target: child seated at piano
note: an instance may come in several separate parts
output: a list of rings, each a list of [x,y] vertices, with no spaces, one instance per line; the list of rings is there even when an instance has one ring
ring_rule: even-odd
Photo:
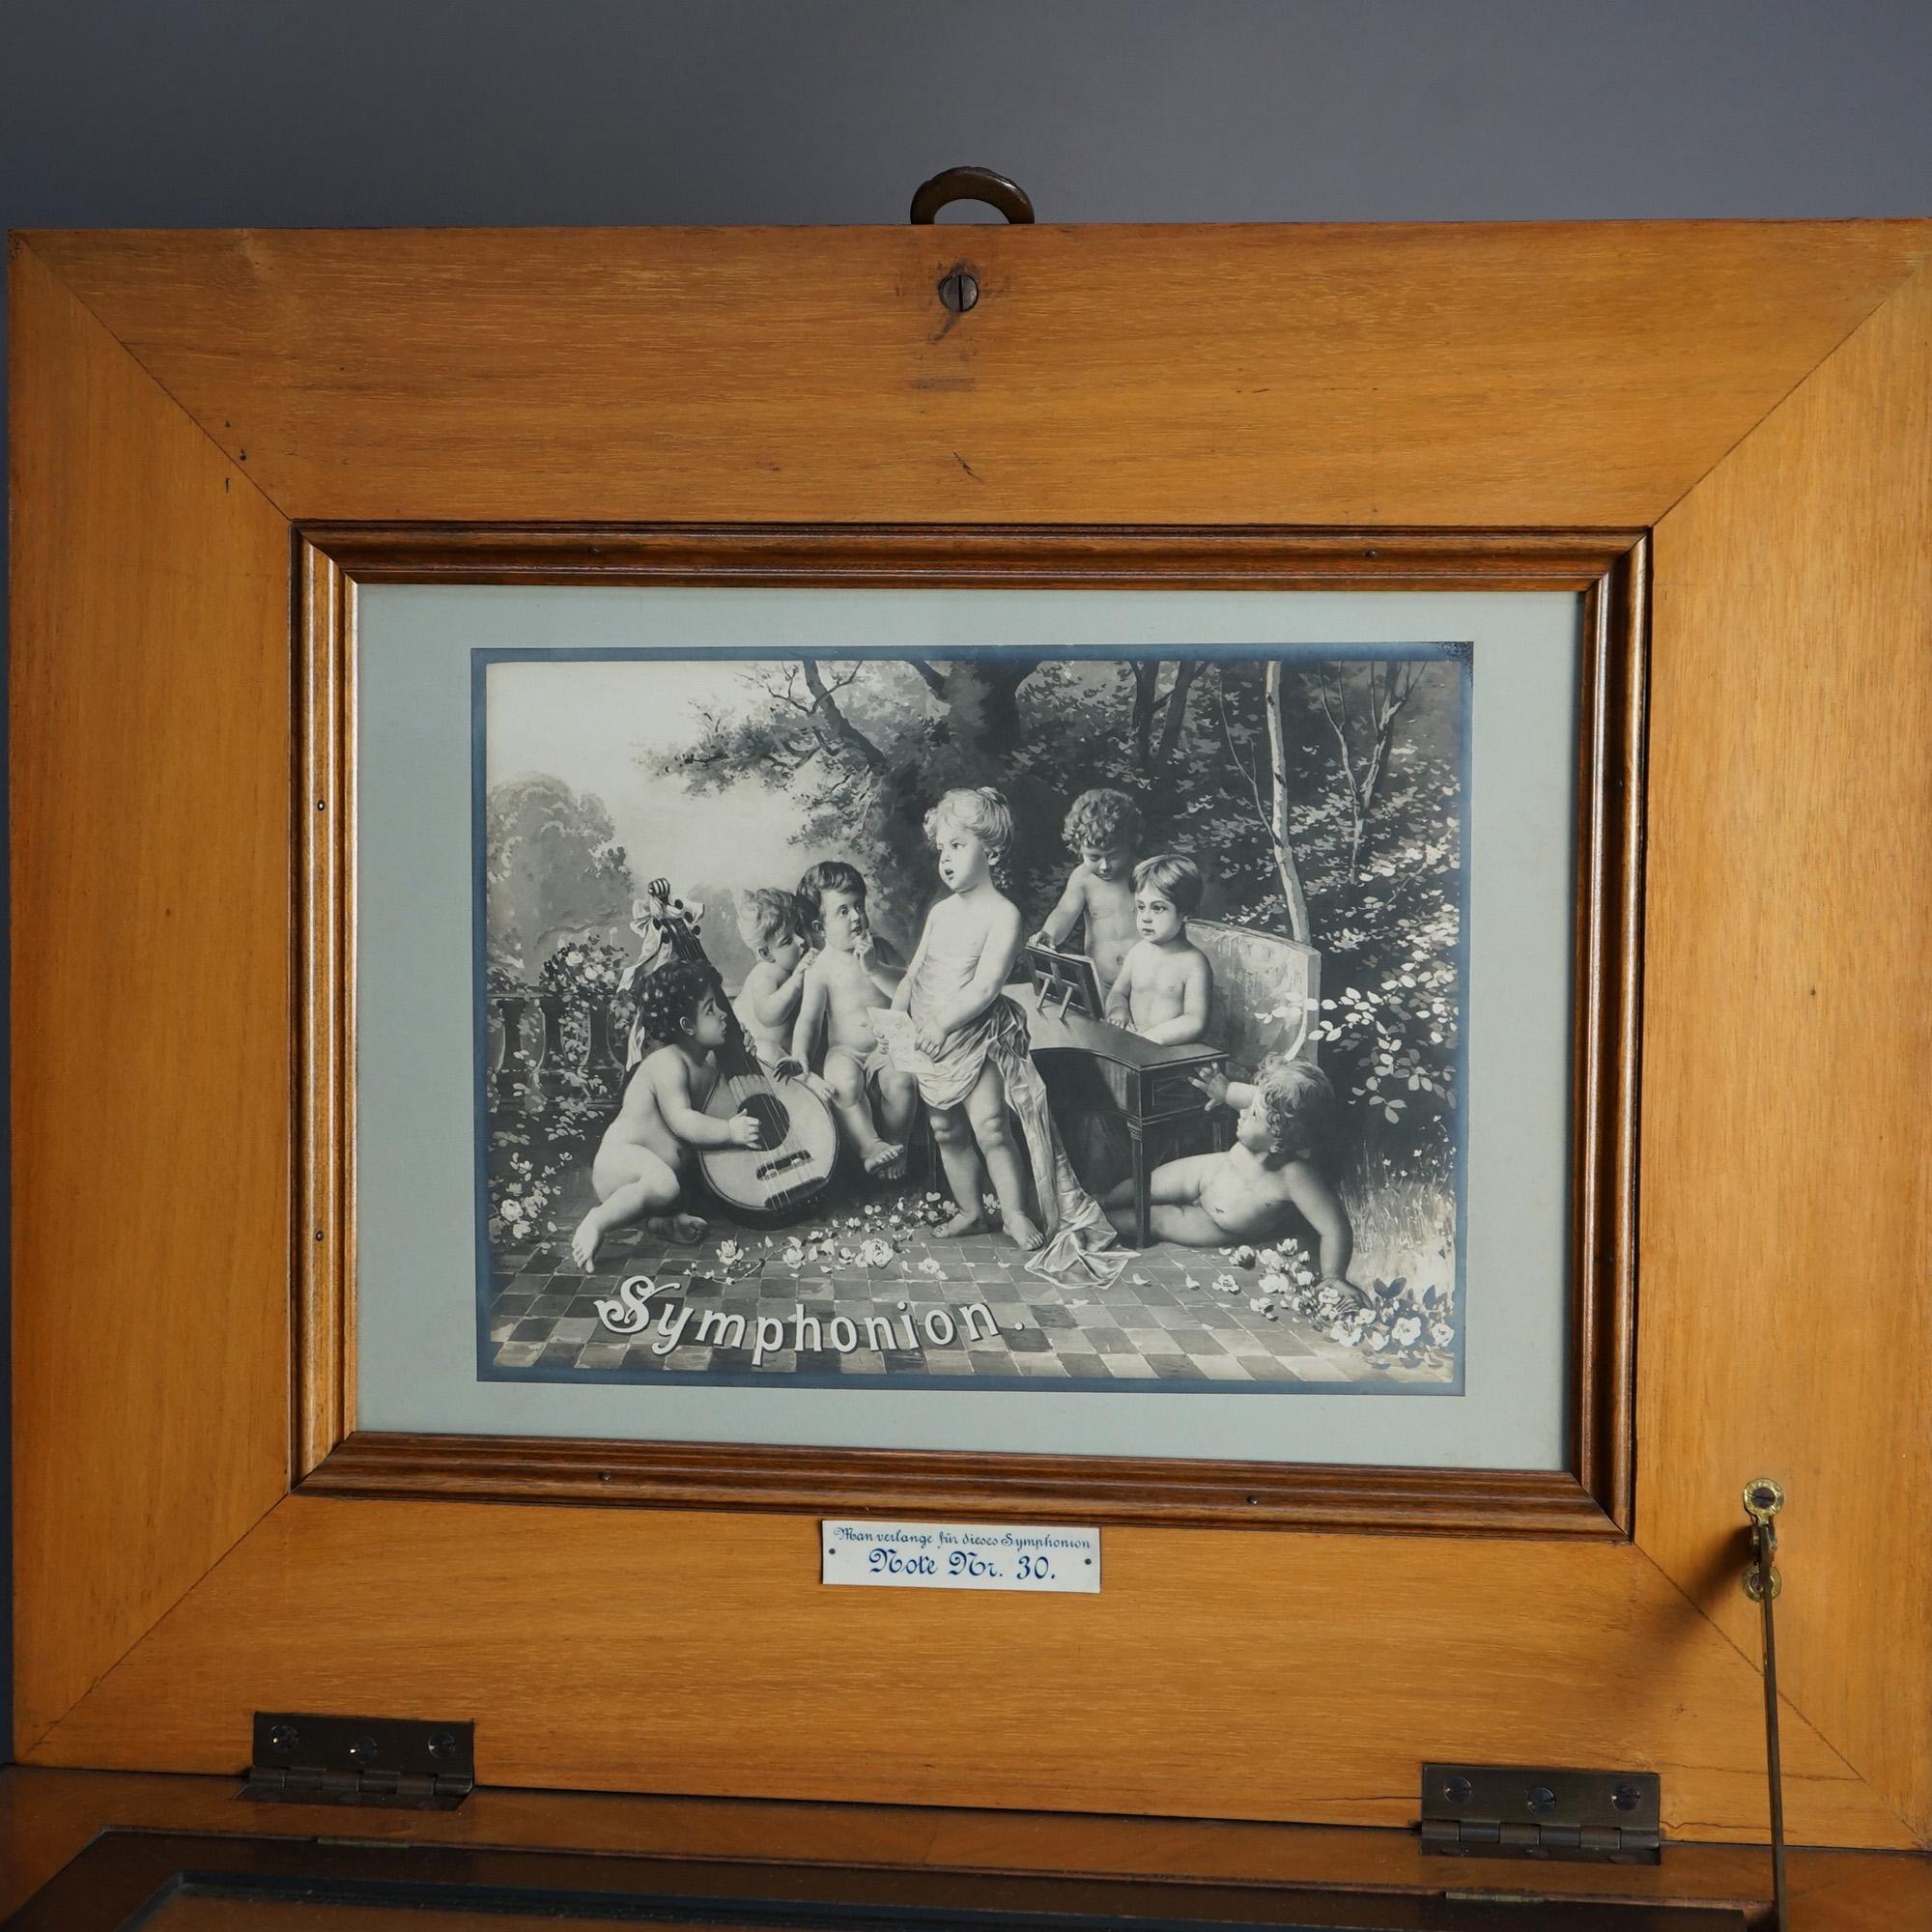
[[[1141,818],[1133,801],[1122,791],[1102,787],[1089,790],[1076,799],[1065,821],[1064,838],[1079,857],[1061,898],[1029,942],[1060,950],[1077,925],[1084,925],[1083,948],[1094,966],[1103,1001],[1136,940],[1134,892],[1131,882],[1142,836]]]
[[[1133,869],[1134,904],[1139,941],[1127,953],[1106,1002],[1105,1018],[1157,1043],[1183,1044],[1204,1038],[1211,1018],[1212,970],[1208,956],[1189,939],[1185,921],[1199,910],[1205,883],[1197,864],[1183,855],[1170,852],[1150,857]]]
[[[1225,1151],[1180,1158],[1156,1167],[1150,1179],[1150,1231],[1155,1239],[1199,1248],[1269,1243],[1307,1227],[1316,1237],[1321,1278],[1346,1287],[1353,1237],[1347,1210],[1321,1164],[1333,1127],[1333,1088],[1319,1068],[1305,1062],[1278,1059],[1264,1064],[1253,1085],[1230,1081],[1218,1070],[1193,1077],[1211,1105],[1238,1109],[1235,1145]],[[1129,1180],[1113,1189],[1103,1205],[1122,1238],[1131,1238],[1134,1223],[1133,1184]]]

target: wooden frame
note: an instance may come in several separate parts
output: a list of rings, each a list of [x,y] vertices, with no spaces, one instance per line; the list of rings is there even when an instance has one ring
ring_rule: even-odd
[[[13,243],[15,1751],[30,1764],[233,1771],[256,1707],[475,1712],[482,1778],[508,1783],[1404,1825],[1424,1757],[1659,1768],[1670,1834],[1723,1839],[1764,1830],[1754,1610],[1739,1590],[1743,1480],[1786,1482],[1779,1634],[1788,1824],[1800,1840],[1897,1847],[1932,1837],[1932,1763],[1901,1713],[1932,1703],[1925,1178],[1914,1142],[1923,1088],[1924,644],[1932,615],[1932,223],[1473,228],[384,234],[38,235]],[[296,1202],[331,1183],[296,1171],[299,1064],[290,775],[297,765],[291,542],[347,526],[526,531],[533,569],[606,528],[931,526],[1301,529],[1338,554],[1415,530],[1414,566],[1480,530],[1647,532],[1651,570],[1638,1278],[1629,1535],[1423,1536],[1302,1523],[1236,1536],[1173,1518],[1110,1526],[1107,1593],[1048,1603],[818,1589],[810,1521],[691,1495],[666,1511],[316,1492],[291,1484],[348,1417],[295,1420]],[[965,246],[983,298],[968,318],[942,315],[931,290]],[[1589,1152],[1602,1202],[1628,1204],[1614,1136]]]
[[[323,527],[298,533],[296,570],[301,600],[296,817],[307,832],[296,880],[304,1119],[297,1154],[303,1190],[294,1265],[299,1297],[296,1481],[311,1493],[650,1504],[844,1514],[862,1511],[1257,1527],[1298,1525],[1577,1536],[1628,1534],[1631,1514],[1637,1006],[1640,960],[1646,551],[1641,532],[1316,533],[1304,531],[876,529],[446,530]],[[1582,593],[1573,1075],[1572,1330],[1567,1466],[1546,1473],[975,1454],[356,1434],[354,1422],[354,953],[355,590],[362,582],[682,584],[686,585],[1141,588],[1568,589]]]

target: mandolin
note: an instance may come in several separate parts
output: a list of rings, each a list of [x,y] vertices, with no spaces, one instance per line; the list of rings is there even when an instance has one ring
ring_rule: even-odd
[[[748,1111],[760,1122],[759,1146],[698,1149],[698,1168],[707,1186],[729,1216],[747,1222],[780,1226],[804,1214],[829,1184],[840,1150],[837,1122],[828,1101],[802,1080],[775,1080],[757,1058],[726,1004],[727,1041],[716,1051],[721,1076],[703,1112],[721,1121]],[[637,972],[646,974],[668,957],[711,966],[696,930],[701,909],[673,897],[668,880],[655,879],[635,925],[645,945]],[[642,1042],[633,1041],[632,1061],[639,1057]]]

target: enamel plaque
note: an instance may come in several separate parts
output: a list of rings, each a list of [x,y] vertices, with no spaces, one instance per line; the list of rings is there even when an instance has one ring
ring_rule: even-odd
[[[1100,1588],[1100,1538],[1098,1529],[1029,1524],[1009,1527],[992,1524],[824,1520],[821,1525],[822,1581],[830,1585],[1022,1591],[1098,1594]]]

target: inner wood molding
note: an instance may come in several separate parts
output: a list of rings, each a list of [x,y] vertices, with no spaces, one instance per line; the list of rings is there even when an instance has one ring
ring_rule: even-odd
[[[1638,1037],[1641,955],[1648,550],[1640,532],[833,528],[526,530],[353,526],[305,529],[298,546],[300,717],[294,821],[303,832],[296,883],[303,1112],[298,1146],[297,1431],[304,1493],[532,1500],[819,1513],[942,1511],[952,1516],[1260,1526],[1328,1526],[1575,1537],[1628,1535],[1632,1512]],[[1558,1471],[1489,1471],[1117,1458],[424,1435],[355,1432],[355,589],[364,582],[1208,589],[1575,589],[1581,602],[1575,877],[1567,1462]]]

